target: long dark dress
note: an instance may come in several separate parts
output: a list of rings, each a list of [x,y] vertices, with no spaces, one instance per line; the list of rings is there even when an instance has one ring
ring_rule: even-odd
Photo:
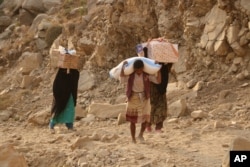
[[[151,124],[155,124],[157,126],[156,129],[160,129],[162,128],[160,124],[166,119],[167,115],[167,102],[166,93],[162,94],[160,94],[157,88],[157,85],[156,85],[152,83],[150,91],[151,95],[150,102],[151,100],[151,116],[150,120]]]
[[[167,102],[166,91],[168,83],[168,80],[169,76],[168,76],[170,68],[171,68],[172,64],[162,64],[161,73],[160,72],[162,80],[160,84],[157,84],[151,83],[151,87],[150,91],[151,97],[150,96],[151,104],[151,117],[150,124],[148,125],[155,124],[156,126],[156,128],[154,129],[158,130],[162,128],[163,126],[163,121],[166,119],[167,115]]]
[[[72,107],[74,109],[75,105],[76,107],[77,97],[78,84],[79,76],[79,71],[75,69],[70,69],[68,74],[66,69],[59,68],[53,84],[53,97],[54,95],[53,102],[51,112],[53,116],[52,120],[54,124],[55,123],[72,123],[72,118],[68,119],[70,122],[67,121],[67,118],[61,118],[64,117],[59,115],[64,115],[65,115],[74,114],[74,111],[72,113]],[[71,112],[65,114],[65,112]]]

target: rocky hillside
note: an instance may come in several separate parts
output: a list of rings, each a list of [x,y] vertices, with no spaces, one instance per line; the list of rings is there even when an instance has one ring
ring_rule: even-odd
[[[217,117],[227,121],[238,120],[247,122],[243,129],[248,127],[250,115],[247,111],[249,111],[250,90],[249,86],[250,70],[250,0],[245,0],[104,0],[0,0],[0,121],[8,124],[10,120],[16,127],[20,124],[26,127],[30,124],[35,124],[47,129],[52,96],[52,84],[57,70],[52,65],[53,56],[53,49],[59,45],[63,45],[66,38],[73,38],[73,43],[77,53],[81,56],[83,63],[80,76],[78,99],[79,118],[85,117],[92,103],[107,103],[111,105],[116,105],[123,102],[123,86],[109,77],[108,71],[126,58],[136,55],[135,46],[152,38],[163,37],[173,43],[178,44],[179,50],[179,61],[174,64],[171,76],[171,82],[178,86],[178,91],[173,91],[169,96],[169,105],[183,99],[189,113],[198,110],[212,114],[213,119]],[[38,159],[38,155],[35,159],[30,158],[29,163],[34,165]],[[74,26],[74,32],[68,35],[66,30]],[[32,119],[39,116],[39,121]],[[223,112],[233,111],[225,115]],[[182,100],[179,104],[183,105]]]
[[[44,89],[41,85],[51,86],[46,83],[52,83],[47,79],[50,79],[53,68],[50,68],[51,48],[57,40],[63,39],[64,32],[63,28],[72,23],[76,27],[75,32],[71,35],[74,39],[75,48],[84,59],[83,70],[86,76],[82,77],[83,78],[94,76],[93,80],[88,87],[82,90],[100,87],[100,81],[108,80],[107,71],[124,59],[136,55],[135,50],[136,44],[147,41],[148,38],[163,37],[174,43],[179,45],[180,61],[174,65],[174,71],[177,77],[178,82],[201,81],[207,82],[224,77],[239,80],[249,79],[250,75],[249,55],[250,25],[249,18],[250,6],[248,0],[228,1],[203,0],[175,1],[116,1],[88,1],[82,0],[77,2],[69,0],[62,1],[58,0],[47,1],[26,0],[22,1],[3,1],[1,5],[0,45],[1,86],[2,95],[14,89],[19,91]],[[6,105],[5,109],[12,105]],[[109,97],[113,96],[108,93]],[[20,87],[25,89],[20,90]]]

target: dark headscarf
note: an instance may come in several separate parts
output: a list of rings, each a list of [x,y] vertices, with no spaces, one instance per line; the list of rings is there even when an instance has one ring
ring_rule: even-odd
[[[67,73],[67,69],[65,69],[59,68],[53,84],[53,96],[54,96],[51,113],[57,115],[61,113],[65,108],[71,94],[73,96],[74,104],[76,107],[77,98],[77,94],[79,75],[79,71],[75,69],[70,69],[69,73]]]

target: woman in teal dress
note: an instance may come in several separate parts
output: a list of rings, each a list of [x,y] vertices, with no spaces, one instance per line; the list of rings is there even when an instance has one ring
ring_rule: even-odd
[[[53,84],[53,102],[51,111],[52,117],[49,124],[50,129],[54,129],[55,124],[64,123],[68,129],[73,129],[73,125],[75,114],[75,108],[77,100],[78,81],[79,79],[79,71],[76,69],[69,69],[69,71],[66,70],[68,69],[59,68]]]

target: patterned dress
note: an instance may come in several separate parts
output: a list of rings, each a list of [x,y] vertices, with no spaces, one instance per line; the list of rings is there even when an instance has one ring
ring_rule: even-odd
[[[154,124],[156,125],[155,129],[159,131],[162,127],[163,129],[163,121],[166,119],[167,115],[167,102],[166,91],[168,83],[168,77],[170,69],[172,66],[172,64],[162,64],[162,67],[160,72],[162,81],[161,82],[160,84],[156,84],[152,83],[150,84],[151,104],[151,118],[149,126],[152,124]]]
[[[156,85],[153,83],[151,83],[151,90],[150,88],[151,94],[151,123],[154,124],[158,124],[162,122],[166,119],[167,115],[167,101],[166,94],[160,94],[158,90]]]

